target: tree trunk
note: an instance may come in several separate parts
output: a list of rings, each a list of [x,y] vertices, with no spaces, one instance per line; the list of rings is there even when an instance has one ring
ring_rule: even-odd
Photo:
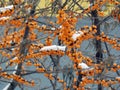
[[[96,57],[97,63],[100,63],[102,61],[103,55],[102,50],[101,41],[100,40],[96,40]],[[99,35],[100,35],[100,24],[99,23],[100,21],[97,14],[97,10],[93,10],[95,11],[91,11],[91,15],[93,19],[93,24],[97,26],[97,31],[96,36]],[[98,90],[102,90],[102,87],[100,83],[98,86]]]
[[[91,10],[91,15],[93,23],[93,25],[96,25],[97,27],[97,31],[96,36],[99,35],[100,35],[100,23],[99,25],[100,21],[98,15],[98,14],[97,10],[93,10],[92,12]],[[95,44],[96,50],[96,58],[98,65],[102,60],[103,56],[102,49],[101,41],[100,40],[96,40],[96,46]],[[100,83],[98,86],[98,90],[102,90],[102,85]],[[90,2],[93,6],[94,4],[94,0],[90,0]]]
[[[27,38],[29,34],[29,28],[27,25],[24,33],[23,40],[21,43],[20,48],[20,57],[19,58],[23,57],[27,54],[26,50],[27,50],[26,46],[27,46],[28,43],[29,45]],[[11,83],[9,83],[9,84],[5,86],[6,87],[2,89],[4,90],[14,90],[18,84],[16,81],[12,80],[11,79]],[[39,4],[40,0],[36,0],[34,1],[33,2],[33,6],[30,12],[31,17],[33,14],[34,16],[35,10],[37,5]],[[16,70],[14,74],[19,75],[21,75],[22,61],[19,65],[18,63]]]

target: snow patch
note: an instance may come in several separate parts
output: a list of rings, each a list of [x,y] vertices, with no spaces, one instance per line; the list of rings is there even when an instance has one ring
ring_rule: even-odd
[[[86,64],[82,62],[83,63],[79,63],[79,66],[83,67],[81,68],[84,69],[89,69],[90,67]]]
[[[16,65],[14,69],[16,70],[12,72],[14,73],[12,74],[16,74],[16,71],[18,67],[18,65]]]
[[[13,8],[13,5],[8,5],[10,6],[2,7],[0,8],[0,12],[3,12]]]
[[[11,60],[15,60],[19,58],[18,57],[15,57]]]
[[[72,35],[73,40],[76,40],[77,38],[78,37],[84,34],[83,33],[82,31],[75,31],[77,32]]]
[[[9,86],[10,88],[10,83],[8,83],[5,87],[5,88],[2,89],[4,90],[8,90]]]
[[[53,31],[57,29],[55,28],[51,28],[52,31],[53,29]]]
[[[9,86],[10,88],[11,83],[9,83],[2,89],[4,90],[8,90]],[[17,70],[18,66],[17,64],[14,69]],[[19,57],[14,57],[13,60],[17,59]],[[17,72],[15,71],[12,73],[15,74]],[[10,80],[13,81],[13,79]]]
[[[45,27],[47,26],[43,24],[41,27]]]
[[[45,46],[39,50],[41,51],[54,50],[60,50],[65,51],[66,47],[67,46],[62,46],[53,45],[49,46]]]
[[[63,27],[60,25],[59,28],[60,29]]]
[[[4,20],[9,19],[9,17],[1,17],[0,20]]]

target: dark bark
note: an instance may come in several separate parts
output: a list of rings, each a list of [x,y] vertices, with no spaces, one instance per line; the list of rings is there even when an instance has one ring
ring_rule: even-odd
[[[100,23],[101,21],[99,19],[97,10],[93,10],[92,12],[91,10],[91,15],[93,23],[93,25],[96,25],[97,27],[97,31],[96,36],[100,35],[100,31],[101,33],[100,28]],[[103,57],[102,48],[101,41],[99,40],[95,40],[96,42],[96,46],[95,44],[96,50],[96,57],[97,63],[100,63],[101,62]],[[98,90],[102,90],[102,85],[100,83],[98,86]],[[94,5],[94,0],[90,0],[90,3]]]
[[[25,50],[26,52],[26,47],[27,43],[25,42],[28,36],[29,30],[28,29],[30,28],[26,28],[24,35],[23,40],[20,45],[20,57],[19,58],[25,55],[24,53],[26,53]],[[16,81],[12,80],[12,81],[7,89],[8,90],[14,90],[18,84]],[[21,63],[17,65],[17,66],[15,74],[17,75],[21,75],[22,61]]]
[[[96,49],[97,53],[96,51],[96,57],[97,63],[100,63],[101,62],[103,57],[102,50],[101,41],[100,40],[96,40]],[[97,14],[97,10],[93,10],[95,11],[91,11],[91,14],[94,20],[93,19],[93,24],[97,26],[97,31],[96,36],[99,35],[100,35],[100,25],[98,25],[100,21]]]
[[[95,44],[96,48],[96,57],[97,63],[100,63],[101,62],[103,57],[102,48],[101,41],[100,40],[96,40],[96,46]],[[100,21],[98,17],[97,10],[93,10],[95,11],[91,11],[91,15],[93,19],[93,24],[97,26],[97,31],[96,36],[99,35],[100,35],[100,27],[99,23]],[[98,90],[102,90],[102,85],[100,83],[98,86]]]
[[[27,39],[29,32],[29,28],[30,27],[26,26],[24,34],[23,40]]]
[[[7,89],[8,90],[14,90],[16,87],[18,83],[16,81],[12,80],[12,81]],[[18,66],[15,74],[18,75],[22,74],[21,73],[20,69],[22,68],[22,64],[21,62]]]
[[[77,83],[76,84],[78,88],[79,86],[79,85],[82,80],[82,74],[79,74],[78,76]]]
[[[30,27],[26,26],[23,38],[23,40],[20,45],[20,57],[19,58],[23,57],[27,54],[26,50],[28,50],[26,46],[27,46],[28,43],[29,45],[27,38],[29,34],[29,28]],[[6,90],[14,90],[18,84],[16,81],[12,80],[12,81],[9,86]],[[17,75],[21,75],[22,61],[21,63],[17,65],[16,71],[15,74]],[[34,6],[33,7],[31,10],[30,15],[32,16],[35,12],[36,5],[38,4],[38,3]]]

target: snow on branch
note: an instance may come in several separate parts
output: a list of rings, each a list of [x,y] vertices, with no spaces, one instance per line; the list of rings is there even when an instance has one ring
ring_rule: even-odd
[[[84,34],[83,33],[82,31],[76,31],[72,36],[73,40],[76,40],[77,38],[78,37]]]
[[[45,46],[39,50],[42,51],[46,51],[49,50],[47,51],[52,50],[60,50],[65,51],[66,47],[67,46],[62,46],[53,45],[49,46]]]
[[[0,12],[4,12],[5,11],[13,8],[13,5],[11,5],[4,7],[0,7]]]
[[[1,17],[0,20],[5,20],[9,19],[8,15],[7,17]]]
[[[8,83],[5,87],[5,88],[2,89],[4,90],[8,90],[9,86],[10,88],[10,83]]]
[[[11,86],[12,81],[13,83],[13,79],[11,79],[11,83],[9,83],[2,89],[4,90],[8,90]],[[18,67],[18,65],[16,65],[14,69],[16,70],[12,73],[15,74]],[[14,57],[13,60],[14,60],[18,57]]]
[[[18,65],[16,65],[14,69],[16,70],[12,73],[15,74],[16,74],[16,71],[18,67]]]
[[[79,67],[80,65],[82,69],[89,69],[90,67],[86,64],[82,62],[83,63],[79,63]]]

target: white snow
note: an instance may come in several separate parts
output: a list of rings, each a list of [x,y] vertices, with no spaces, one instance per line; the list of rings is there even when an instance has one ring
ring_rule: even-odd
[[[12,73],[15,74],[18,67],[18,65],[16,65],[14,69],[16,70]]]
[[[8,89],[10,85],[10,83],[8,83],[5,87],[5,88],[2,89],[4,90],[8,90]]]
[[[60,25],[59,28],[60,29],[63,27]]]
[[[79,66],[83,67],[81,68],[84,69],[89,69],[90,67],[86,64],[82,62],[83,63],[79,63]]]
[[[39,50],[41,51],[54,50],[60,50],[65,51],[66,47],[67,46],[62,46],[53,45],[49,46],[45,46]]]
[[[11,48],[12,51],[16,49],[12,48]]]
[[[10,83],[9,83],[2,89],[4,90],[8,90],[9,86],[10,88]],[[18,66],[17,64],[14,69],[17,70]],[[15,71],[12,73],[15,74],[17,72]],[[11,83],[13,80],[14,79],[11,79]],[[15,58],[16,58],[16,57],[15,56]]]
[[[74,41],[75,39],[76,41],[77,37],[78,37],[84,34],[83,33],[82,31],[76,31],[76,33],[74,33],[72,37]]]
[[[47,26],[43,24],[41,27],[45,27]]]
[[[51,30],[56,30],[56,28],[51,28]]]
[[[4,7],[0,7],[0,12],[4,12],[5,11],[13,8],[13,5],[11,5]]]
[[[9,19],[9,17],[1,17],[0,20],[4,20]]]
[[[18,65],[17,65],[14,67],[15,71],[13,71],[13,74],[15,74],[18,67]],[[18,57],[15,57],[11,60],[15,60],[19,58]]]
[[[15,57],[11,60],[15,60],[19,58],[18,57]]]
[[[90,7],[93,6],[93,3],[90,3]]]

